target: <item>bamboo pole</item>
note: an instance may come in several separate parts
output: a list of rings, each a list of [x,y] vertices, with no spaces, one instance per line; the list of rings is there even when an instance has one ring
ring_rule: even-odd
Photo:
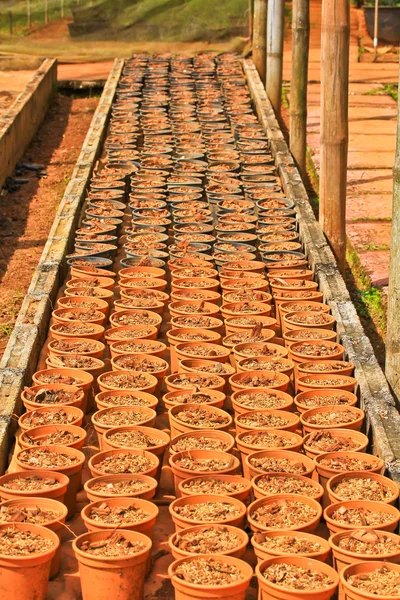
[[[374,17],[374,37],[373,44],[375,51],[375,59],[377,58],[378,46],[378,29],[379,9],[379,0],[375,0]]]
[[[348,140],[348,88],[350,29],[350,0],[323,0],[322,9],[321,64],[321,154],[320,177],[320,209],[319,216],[320,222],[335,255],[341,272],[345,270],[346,236],[345,211],[346,207],[347,162]]]
[[[248,0],[248,20],[249,34],[249,38],[250,42],[252,41],[253,31],[253,0]]]
[[[302,177],[306,176],[307,121],[307,94],[308,72],[309,39],[310,31],[309,0],[293,0],[292,7],[292,61],[290,95],[290,149]]]
[[[9,23],[9,33],[11,37],[13,34],[13,17],[12,10],[10,10],[8,11]]]
[[[61,18],[64,18],[65,14],[65,11],[64,0],[61,0]]]
[[[254,0],[253,32],[252,51],[253,60],[264,86],[266,81],[266,45],[267,23],[267,12],[268,0]]]
[[[27,0],[27,27],[30,31],[31,27],[31,0]]]
[[[269,0],[268,5],[267,30],[267,64],[266,68],[268,75],[266,86],[267,94],[277,115],[280,113],[282,89],[283,44],[284,38],[284,14],[285,0]]]
[[[48,0],[45,0],[44,5],[44,9],[45,11],[44,16],[44,20],[45,24],[48,24],[49,20],[48,7]]]
[[[392,215],[389,280],[387,315],[386,354],[385,370],[388,381],[397,397],[400,398],[400,288],[400,102],[398,108],[397,133],[397,143],[393,173],[393,192]],[[400,64],[399,66],[399,84],[400,82]]]

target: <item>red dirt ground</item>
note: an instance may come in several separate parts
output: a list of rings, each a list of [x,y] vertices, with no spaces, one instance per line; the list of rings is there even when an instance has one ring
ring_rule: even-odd
[[[32,275],[39,259],[59,203],[74,167],[98,101],[96,98],[74,98],[57,94],[48,112],[45,120],[23,158],[22,162],[31,161],[45,165],[48,177],[39,180],[34,172],[25,172],[24,177],[29,177],[29,183],[23,185],[18,191],[0,196],[0,220],[2,225],[0,232],[0,355],[3,352],[24,296],[29,286]]]

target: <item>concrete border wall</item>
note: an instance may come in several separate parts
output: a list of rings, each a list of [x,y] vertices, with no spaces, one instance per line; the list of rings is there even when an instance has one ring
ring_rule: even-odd
[[[35,371],[41,349],[46,338],[51,314],[58,289],[65,276],[65,257],[73,247],[73,236],[93,170],[102,150],[102,144],[105,136],[118,81],[124,64],[124,60],[115,60],[98,105],[69,183],[60,204],[41,257],[33,275],[32,280],[0,364],[0,473],[4,473],[7,463],[10,437],[13,430],[11,426],[21,412],[20,394],[24,386],[30,384],[32,375]]]
[[[325,300],[331,307],[332,313],[337,322],[337,331],[341,342],[345,348],[348,360],[352,361],[356,367],[355,375],[358,379],[361,407],[366,411],[367,431],[371,441],[371,451],[385,461],[388,475],[400,485],[400,415],[384,374],[376,359],[373,348],[362,326],[343,279],[339,271],[333,254],[319,224],[316,220],[306,191],[296,166],[290,153],[254,64],[251,60],[243,60],[243,66],[256,112],[262,127],[271,140],[271,147],[286,196],[295,202],[301,235],[309,262],[314,271]]]
[[[30,81],[8,110],[0,119],[0,188],[4,185],[5,181],[13,172],[17,163],[23,155],[26,149],[33,138],[47,111],[51,97],[57,85],[57,59],[45,59]]]

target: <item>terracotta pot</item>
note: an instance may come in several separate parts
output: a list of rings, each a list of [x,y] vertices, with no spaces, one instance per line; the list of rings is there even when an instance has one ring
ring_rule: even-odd
[[[198,475],[190,477],[179,483],[179,497],[183,497],[197,495],[197,494],[186,487],[187,484],[208,481],[212,482],[216,480],[230,484],[240,483],[242,486],[240,490],[229,492],[224,492],[224,495],[232,497],[244,502],[248,501],[251,491],[251,483],[239,475],[213,474],[208,474],[206,475],[198,476]],[[204,486],[203,493],[207,493],[207,486]]]
[[[174,438],[179,435],[186,432],[204,430],[204,427],[200,425],[195,425],[184,423],[177,418],[177,416],[181,411],[199,408],[202,405],[190,404],[185,404],[172,407],[168,410],[168,414],[171,434],[171,438]],[[221,431],[228,431],[232,425],[232,418],[224,410],[211,406],[207,406],[207,408],[210,412],[222,417],[224,417],[224,423],[211,429]]]
[[[257,315],[262,316],[269,316],[272,309],[271,305],[259,302],[251,302],[251,305],[256,309],[249,314],[243,306],[247,303],[243,302],[233,302],[231,303],[223,303],[221,309],[221,313],[224,319],[229,319],[229,317],[250,315],[253,316]]]
[[[93,309],[107,315],[109,310],[109,302],[93,296],[66,296],[64,297],[60,297],[57,301],[57,309],[70,310],[74,310],[77,308],[81,308],[81,305],[85,303],[90,303],[93,307]],[[62,322],[65,321],[61,318]],[[104,324],[101,321],[100,324]]]
[[[198,315],[198,314],[205,315],[213,317],[219,317],[220,310],[217,305],[210,302],[204,302],[203,304],[202,313],[199,312],[199,306],[202,301],[191,302],[179,301],[175,301],[170,303],[169,307],[170,315],[173,317],[179,316]]]
[[[63,503],[69,480],[67,476],[62,473],[55,472],[51,474],[51,478],[55,480],[56,484],[50,487],[43,487],[43,489],[30,490],[22,490],[7,486],[12,482],[27,477],[37,477],[44,480],[49,478],[49,474],[47,470],[36,470],[34,471],[19,471],[15,473],[9,473],[0,477],[0,497],[2,501],[22,499],[41,498],[46,498],[56,500],[61,503]]]
[[[104,337],[107,343],[110,344],[120,341],[125,342],[129,339],[133,340],[136,339],[147,339],[154,340],[157,338],[158,332],[157,328],[153,326],[149,325],[131,325],[133,326],[115,327],[110,328],[106,331]]]
[[[88,396],[94,381],[93,375],[80,369],[53,368],[49,369],[41,370],[33,374],[32,380],[35,385],[44,385],[43,378],[53,375],[72,379],[75,380],[73,384],[84,392],[84,396],[82,404],[82,410],[85,412]]]
[[[171,300],[175,302],[177,301],[184,302],[199,302],[198,291],[183,291],[182,290],[178,291],[172,292],[171,296]],[[207,302],[219,305],[221,299],[221,295],[220,293],[208,290],[201,290],[201,299],[203,299]]]
[[[195,279],[199,278],[206,279],[217,279],[218,275],[218,271],[210,266],[206,267],[208,268],[192,267],[189,266],[185,268],[178,268],[173,270],[172,275],[174,281],[178,279]]]
[[[369,443],[368,437],[361,432],[349,429],[336,428],[338,429],[330,429],[324,430],[328,433],[331,433],[344,440],[350,440],[356,444],[358,444],[353,451],[358,452],[365,452]],[[325,453],[325,452],[317,450],[309,445],[310,438],[321,430],[318,429],[306,435],[303,440],[303,445],[305,453],[309,458],[314,459],[318,456]]]
[[[262,430],[269,431],[273,429],[286,430],[293,432],[295,432],[299,429],[300,420],[298,416],[290,412],[281,410],[263,410],[259,411],[249,410],[235,417],[236,432],[239,434],[243,432],[248,432],[251,430]],[[256,427],[253,425],[248,425],[243,422],[243,418],[247,417],[252,413],[261,413],[284,419],[286,422],[280,427],[268,427],[264,426]]]
[[[305,496],[293,494],[280,494],[278,495],[265,497],[254,501],[248,506],[247,513],[247,517],[251,530],[255,532],[278,531],[288,531],[288,529],[279,529],[275,527],[271,528],[260,523],[252,518],[254,511],[264,506],[274,504],[282,505],[288,502],[300,501],[312,508],[316,512],[316,516],[312,518],[309,522],[295,524],[290,529],[290,531],[303,531],[309,533],[315,532],[322,516],[322,507],[317,501],[312,498]]]
[[[298,480],[310,486],[314,489],[314,493],[309,496],[319,502],[322,498],[324,490],[320,484],[312,478],[306,477],[304,475],[290,474],[290,478]],[[252,485],[254,498],[257,499],[268,497],[276,495],[275,493],[268,494],[264,489],[259,486],[260,479],[261,479],[267,475],[264,473],[260,474],[252,478],[251,485]],[[282,473],[267,473],[268,479],[281,478],[287,475]]]
[[[236,437],[236,445],[241,454],[244,477],[251,479],[248,463],[246,461],[246,457],[261,450],[266,450],[267,448],[246,443],[243,439],[245,436],[259,433],[259,430],[249,431],[239,433]],[[292,452],[301,452],[303,441],[302,437],[292,432],[279,430],[270,430],[268,433],[277,435],[290,441],[291,443],[287,446],[284,449]],[[269,449],[273,450],[276,449],[271,446]]]
[[[206,450],[190,450],[192,451],[177,452],[170,457],[169,462],[174,477],[175,493],[176,497],[180,497],[181,493],[180,484],[195,474],[199,476],[203,476],[210,475],[210,471],[208,470],[201,471],[201,469],[195,471],[188,469],[186,469],[178,465],[177,462],[185,458],[190,458],[196,460],[222,460],[229,461],[229,466],[221,470],[213,471],[211,473],[216,476],[226,474],[236,474],[240,465],[239,461],[235,456],[231,455],[226,452]]]
[[[357,380],[353,377],[338,375],[332,375],[326,376],[322,374],[316,375],[305,375],[298,377],[296,382],[298,390],[302,392],[317,389],[331,389],[348,391],[354,393],[357,385]]]
[[[344,501],[346,499],[340,497],[334,490],[336,485],[346,479],[355,478],[371,481],[375,481],[379,485],[389,488],[391,494],[387,497],[382,497],[382,502],[396,506],[399,495],[399,489],[396,483],[392,480],[384,476],[377,473],[371,473],[363,471],[358,472],[355,471],[347,473],[341,473],[330,478],[327,483],[326,487],[331,503],[336,503]]]
[[[141,425],[143,426],[154,427],[156,416],[155,410],[146,407],[130,406],[116,406],[118,407],[105,408],[94,413],[91,418],[92,423],[97,433],[100,449],[109,449],[103,446],[103,435],[108,431],[117,427],[123,427],[123,425],[118,426],[114,424],[110,425],[101,422],[101,418],[105,416],[120,412],[135,415],[141,415],[141,419],[136,424],[137,426]]]
[[[52,453],[68,455],[75,458],[77,461],[69,466],[48,468],[41,470],[46,470],[50,475],[54,472],[62,473],[68,477],[69,481],[64,498],[64,502],[68,510],[68,514],[67,518],[71,518],[74,514],[76,510],[76,496],[81,484],[83,465],[85,461],[85,455],[79,450],[65,446],[36,446],[35,449],[39,448],[47,450]],[[15,462],[19,471],[37,471],[38,465],[31,466],[21,459],[27,450],[21,450],[15,457]]]
[[[251,410],[263,411],[264,410],[281,410],[292,411],[293,407],[293,398],[288,394],[279,390],[267,388],[252,388],[251,393],[257,394],[258,393],[264,393],[271,397],[271,401],[272,407],[267,409],[249,407],[251,406],[245,404],[246,397],[250,394],[250,390],[242,390],[233,393],[231,397],[232,406],[234,410],[235,417]]]
[[[111,275],[107,271],[107,276],[90,276],[81,271],[82,275],[83,276],[79,276],[76,268],[72,268],[71,271],[72,278],[66,282],[66,288],[72,290],[76,287],[81,287],[87,285],[93,287],[98,287],[113,291],[114,286],[115,282],[114,278],[109,276]]]
[[[174,588],[176,600],[196,600],[202,597],[211,600],[225,599],[226,600],[245,600],[246,592],[253,574],[252,568],[245,562],[232,556],[220,555],[220,559],[223,564],[233,565],[239,568],[244,577],[240,581],[226,585],[206,586],[189,583],[175,576],[175,571],[182,562],[196,560],[196,557],[188,557],[175,561],[169,566],[168,573]],[[215,555],[199,555],[205,559],[215,558]]]
[[[231,556],[239,558],[245,553],[249,538],[246,532],[239,528],[225,525],[220,528],[220,527],[214,525],[213,528],[216,532],[221,531],[221,534],[228,532],[237,536],[240,540],[238,546],[232,549],[217,553],[220,556]],[[180,533],[175,533],[169,538],[168,542],[170,550],[175,560],[178,560],[182,558],[189,557],[195,558],[198,554],[185,551],[177,546],[177,541],[179,537]],[[192,527],[190,527],[184,530],[184,534],[202,534],[203,531],[209,529],[210,525],[199,525]]]
[[[167,336],[170,342],[176,334],[172,334],[171,331],[175,332],[180,329],[182,329],[187,333],[190,329],[193,333],[193,329],[200,331],[215,332],[220,335],[223,330],[223,323],[221,320],[214,317],[210,317],[206,316],[206,320],[207,324],[196,325],[192,325],[188,326],[186,317],[181,316],[179,317],[171,317],[171,328],[170,332],[167,332]],[[193,321],[197,316],[200,320],[202,315],[197,315],[191,320]],[[181,339],[180,339],[179,342],[186,341]],[[212,341],[211,339],[206,341]]]
[[[36,525],[24,523],[13,523],[13,528],[23,531],[29,531],[45,539],[49,539],[53,542],[53,546],[45,551],[26,556],[13,556],[1,555],[0,560],[2,579],[2,593],[5,598],[12,598],[15,600],[45,600],[52,561],[59,547],[60,542],[56,533],[47,528]],[[0,525],[0,531],[10,528],[10,524]]]
[[[162,358],[166,353],[167,347],[164,343],[157,340],[147,340],[142,342],[145,346],[144,350],[144,354],[151,356],[154,356]],[[126,347],[129,346],[129,342],[123,341],[119,341],[110,344],[110,352],[111,358],[115,358],[122,355],[143,355],[143,350],[137,352],[130,350],[125,350]]]
[[[188,387],[193,387],[193,385],[197,385],[197,381],[200,377],[201,379],[200,387],[205,388],[206,382],[202,382],[203,378],[206,379],[207,374],[200,372],[192,372],[188,373],[174,373],[165,377],[165,382],[168,392],[187,390]],[[224,378],[216,375],[212,375],[212,383],[205,389],[211,389],[223,392],[225,386],[225,382]],[[183,385],[178,381],[185,377],[189,385]]]
[[[99,340],[103,338],[105,330],[103,326],[93,323],[84,324],[79,321],[73,321],[68,323],[55,323],[50,326],[49,331],[51,339],[55,340],[79,339],[84,339]],[[86,329],[83,333],[76,333],[75,327],[83,328],[84,325]]]
[[[133,298],[122,298],[119,300],[115,300],[113,304],[113,309],[115,313],[120,312],[128,310],[135,310],[133,311],[142,310],[146,310],[146,306],[145,306],[138,301]],[[165,306],[163,302],[159,301],[154,301],[149,304],[148,309],[155,313],[159,315],[163,315]]]
[[[294,369],[294,363],[289,359],[281,358],[277,359],[275,358],[272,359],[260,357],[258,358],[243,358],[239,360],[236,360],[236,365],[238,373],[249,372],[249,371],[253,372],[258,369],[254,369],[254,363],[258,363],[256,364],[259,365],[261,371],[270,371],[274,370],[279,373],[286,375],[290,378],[292,376]],[[249,361],[253,362],[250,366],[246,366]],[[277,363],[280,366],[277,369]]]
[[[290,301],[286,301],[279,304],[279,309],[281,320],[284,314],[295,313],[299,310],[303,313],[303,312],[328,313],[332,312],[330,306],[321,302],[319,302],[308,300],[304,300],[298,303],[295,299]],[[297,307],[301,304],[300,308]]]
[[[46,426],[35,427],[27,430],[20,435],[18,439],[18,442],[21,448],[30,448],[33,446],[32,441],[33,439],[37,445],[46,445],[45,443],[40,444],[40,441],[45,442],[48,435],[58,432],[62,432],[65,431],[73,435],[76,438],[70,443],[64,445],[74,448],[81,450],[86,440],[87,432],[82,427],[71,425],[48,425]],[[65,444],[58,444],[63,445]]]
[[[291,346],[294,342],[305,341],[323,340],[332,341],[336,341],[337,337],[337,333],[334,331],[326,329],[317,329],[313,330],[307,329],[296,329],[289,331],[285,332],[282,336],[286,346],[290,350]]]
[[[91,266],[71,266],[70,270],[71,274],[71,279],[77,279],[81,278],[85,279],[89,278],[96,279],[101,277],[105,277],[114,279],[118,276],[115,272],[108,270]],[[100,287],[105,287],[103,286],[97,286]]]
[[[5,501],[0,504],[0,509],[8,507],[18,509],[22,511],[27,511],[37,509],[44,511],[48,510],[60,514],[56,519],[52,518],[40,525],[57,534],[59,542],[57,549],[51,562],[50,575],[50,579],[56,576],[59,570],[61,554],[60,552],[62,539],[63,523],[64,525],[67,515],[67,507],[62,503],[54,499],[35,497],[33,498],[26,498],[12,499]],[[13,519],[8,525],[14,524]]]
[[[123,389],[133,391],[143,391],[151,394],[155,391],[157,384],[157,378],[150,373],[146,373],[124,370],[119,370],[118,372],[114,371],[102,373],[98,378],[98,384],[100,391],[117,391]],[[140,387],[134,388],[125,388],[115,387],[107,381],[107,378],[111,373],[114,374],[132,376],[141,376],[147,379],[148,383],[144,384]]]
[[[245,463],[249,473],[249,478],[251,479],[259,474],[269,473],[269,471],[265,470],[260,467],[256,467],[252,464],[252,460],[265,458],[280,459],[284,459],[296,463],[301,463],[303,470],[301,475],[307,477],[312,477],[315,470],[315,465],[313,461],[299,452],[287,450],[278,450],[272,449],[270,450],[263,450],[254,452],[247,455],[246,454]]]
[[[100,325],[104,326],[106,319],[106,317],[104,313],[98,310],[94,310],[92,318],[87,316],[89,312],[88,309],[80,308],[74,308],[73,311],[77,318],[74,320],[78,321],[82,321],[86,323],[91,323]],[[61,308],[53,310],[52,315],[53,323],[66,324],[73,322],[71,319],[66,316],[71,312],[71,308]]]
[[[245,288],[250,290],[266,292],[269,288],[268,281],[261,276],[254,278],[248,278],[246,273],[246,277],[243,279],[227,275],[224,277],[220,275],[221,283],[221,289],[225,292],[232,292],[237,291],[237,289],[245,286]]]
[[[218,408],[222,408],[224,404],[226,396],[223,392],[218,391],[205,388],[199,388],[194,387],[188,389],[186,393],[195,394],[206,394],[212,398],[211,402],[202,403],[211,406],[215,406]],[[175,406],[182,406],[182,403],[175,401],[176,397],[182,396],[185,392],[182,390],[173,392],[169,392],[163,396],[163,400],[166,408],[169,409]]]
[[[342,508],[347,510],[352,509],[363,509],[384,513],[390,516],[390,518],[387,522],[383,523],[378,526],[372,524],[371,526],[363,524],[361,529],[368,530],[378,529],[384,531],[395,532],[397,528],[400,516],[398,509],[392,505],[381,502],[363,501],[355,501],[344,501],[335,503],[328,506],[324,509],[324,518],[331,535],[344,531],[360,529],[360,525],[349,525],[340,523],[332,518],[332,513]]]
[[[170,297],[167,293],[156,290],[147,290],[151,297],[153,299],[159,302],[162,302],[165,307],[168,303],[170,301]],[[131,290],[121,289],[120,292],[121,298],[129,299],[134,300],[137,296],[137,290],[133,289]]]
[[[126,354],[127,355],[118,356],[111,359],[111,366],[113,371],[141,371],[142,366],[139,361],[150,361],[154,366],[154,370],[150,371],[146,371],[153,375],[158,381],[156,388],[154,392],[157,397],[161,391],[161,386],[169,367],[168,363],[164,359],[154,356],[143,354],[130,355]],[[132,364],[132,370],[130,367]]]
[[[121,281],[129,279],[139,278],[143,278],[143,273],[150,277],[154,279],[160,279],[165,278],[165,270],[159,268],[151,267],[146,267],[139,266],[135,267],[131,267],[122,269],[119,270],[118,275]]]
[[[167,286],[167,281],[162,279],[150,278],[144,278],[142,279],[136,278],[120,280],[119,285],[121,291],[123,290],[128,291],[132,289],[139,289],[154,290],[164,292]]]
[[[189,340],[184,340],[181,336],[196,336],[198,342],[203,342],[220,344],[222,338],[221,337],[220,332],[208,329],[186,328],[177,328],[168,330],[166,333],[169,344],[171,368],[171,373],[177,372],[178,368],[178,361],[175,348],[179,344]],[[218,328],[222,328],[222,321],[215,319],[218,323]]]
[[[333,316],[326,313],[318,313],[303,311],[305,312],[281,313],[281,322],[282,332],[285,333],[290,330],[307,329],[320,329],[333,330],[336,322]],[[321,323],[313,322],[317,319],[323,320]],[[307,319],[303,325],[301,319]]]
[[[321,547],[321,549],[315,552],[308,553],[299,552],[295,554],[295,556],[306,557],[326,563],[331,556],[331,548],[328,541],[319,536],[297,530],[296,533],[286,532],[289,537],[306,540],[312,543],[318,543]],[[266,560],[281,556],[288,556],[288,554],[275,548],[265,548],[262,544],[257,542],[257,534],[250,539],[256,556],[258,564]],[[260,534],[266,538],[271,539],[286,535],[281,531],[268,531]]]
[[[358,402],[358,398],[354,393],[343,390],[317,389],[319,390],[302,392],[296,395],[294,399],[295,404],[298,411],[301,414],[305,412],[311,408],[304,402],[316,396],[330,398],[337,397],[339,401],[341,400],[344,406],[344,400],[346,400],[345,406],[355,406]]]
[[[353,376],[355,367],[354,363],[347,361],[341,361],[321,360],[319,361],[308,361],[296,364],[295,373],[296,378],[309,374],[317,374],[327,376],[333,375],[348,376]]]
[[[331,405],[311,409],[302,413],[300,419],[302,426],[304,435],[317,431],[321,431],[338,428],[343,429],[351,429],[357,431],[361,429],[365,416],[364,411],[355,407],[336,405]],[[353,419],[349,422],[344,423],[342,422],[337,424],[336,428],[334,424],[320,425],[322,424],[314,424],[310,421],[315,415],[332,414],[337,414],[340,420],[340,414],[344,412],[351,412],[353,415]]]
[[[340,573],[340,589],[342,590],[344,597],[350,600],[369,600],[372,598],[391,598],[394,600],[398,600],[399,596],[398,594],[390,596],[383,596],[369,593],[353,586],[348,583],[349,576],[366,576],[372,571],[373,573],[382,569],[389,569],[390,571],[394,571],[398,574],[400,571],[399,565],[390,562],[388,564],[385,560],[381,561],[377,561],[359,562],[345,567]]]
[[[97,465],[109,457],[122,455],[137,456],[141,456],[145,457],[149,460],[150,464],[149,468],[137,474],[153,477],[156,475],[159,464],[158,458],[153,454],[149,452],[141,450],[123,449],[114,450],[101,451],[90,458],[88,462],[88,466],[92,476],[93,477],[103,476],[109,474],[116,475],[123,474],[118,472],[114,473],[110,472],[104,472],[99,469]]]
[[[267,378],[271,381],[271,385],[265,387],[268,389],[275,389],[286,392],[289,385],[289,377],[282,373],[271,371],[261,371],[254,370],[232,375],[229,379],[230,384],[233,391],[236,392],[255,387],[251,383],[251,379],[259,377],[263,377]],[[250,377],[250,382],[248,385],[247,381]]]
[[[175,345],[175,351],[178,361],[185,359],[198,359],[205,360],[209,359],[211,361],[225,363],[229,361],[230,351],[223,346],[219,345],[202,342],[183,342]],[[206,356],[200,356],[194,353],[191,348],[201,347],[208,353]]]
[[[227,335],[240,332],[250,332],[254,330],[254,324],[262,324],[262,332],[269,331],[274,331],[276,335],[277,324],[276,319],[268,316],[258,315],[235,315],[237,316],[225,317],[225,328]],[[251,324],[239,324],[238,320],[243,318],[247,318],[251,320]]]
[[[105,505],[111,508],[126,508],[133,506],[144,511],[149,516],[141,521],[129,523],[125,523],[121,526],[126,530],[142,533],[151,539],[153,538],[153,530],[159,511],[158,507],[154,503],[147,500],[136,498],[122,498],[113,498],[97,500],[85,506],[81,512],[81,517],[86,528],[89,532],[93,531],[114,532],[116,528],[115,523],[98,522],[90,517],[92,509],[101,508]]]
[[[185,373],[197,372],[210,373],[218,373],[219,376],[224,378],[227,385],[230,376],[235,373],[234,367],[228,362],[223,363],[212,360],[202,359],[188,359],[179,359],[179,367],[178,372]],[[221,408],[223,407],[224,401],[215,405]],[[226,384],[224,391],[229,392],[229,388]]]
[[[208,290],[212,291],[217,292],[219,288],[219,282],[217,279],[205,278],[196,278],[177,278],[171,282],[171,293],[174,293],[175,291],[193,289]],[[190,284],[197,284],[195,285],[188,285]]]
[[[105,345],[101,342],[97,340],[75,338],[71,338],[67,341],[69,341],[71,345],[71,351],[64,351],[57,349],[57,340],[51,340],[48,345],[49,356],[58,356],[72,354],[78,354],[86,356],[90,356],[94,358],[102,358],[105,349]],[[83,343],[87,343],[94,350],[86,352],[80,349],[80,353],[76,351],[78,346],[74,349],[74,344],[75,342],[80,345]]]
[[[298,600],[305,598],[312,600],[329,600],[335,593],[338,587],[339,581],[339,577],[335,570],[323,562],[306,557],[300,556],[284,556],[268,559],[263,561],[256,566],[256,574],[260,591],[260,600]],[[326,574],[332,583],[325,587],[314,590],[310,589],[290,589],[280,586],[268,581],[262,574],[267,568],[274,564],[289,564],[308,570],[306,569]]]
[[[85,482],[84,489],[90,501],[94,502],[110,498],[120,497],[127,498],[125,497],[133,498],[135,497],[149,500],[154,497],[158,483],[154,478],[145,475],[129,474],[120,474],[118,475],[105,475],[92,478]],[[148,486],[145,490],[141,490],[136,492],[132,491],[132,492],[125,491],[121,494],[117,493],[113,493],[113,485],[123,482],[130,482],[132,481],[145,482]],[[107,491],[102,492],[94,489],[95,485],[100,483],[104,484],[108,487]]]
[[[102,448],[105,450],[122,448],[135,449],[140,449],[140,447],[126,444],[126,445],[119,444],[110,438],[116,433],[120,433],[132,431],[136,431],[145,435],[152,436],[161,442],[152,446],[148,446],[146,450],[154,454],[159,458],[160,464],[160,468],[159,475],[161,475],[161,467],[163,463],[163,456],[166,448],[170,441],[169,435],[162,431],[156,428],[137,426],[126,426],[124,427],[115,427],[105,432],[102,441]]]
[[[265,266],[264,262],[260,261],[236,261],[232,260],[224,266],[224,272],[228,273],[230,271],[235,271],[239,270],[246,273],[251,272],[255,273],[264,274],[265,272]]]
[[[151,311],[143,310],[125,310],[114,313],[110,316],[110,325],[113,327],[121,327],[125,326],[121,320],[124,316],[128,317],[131,315],[136,315],[141,316],[146,319],[152,319],[152,326],[156,327],[158,331],[160,327],[162,322],[162,317],[156,313]]]
[[[115,407],[116,406],[127,406],[129,405],[122,400],[120,404],[118,402],[118,397],[124,397],[131,394],[141,402],[143,406],[151,409],[155,409],[158,403],[158,399],[153,395],[146,392],[138,391],[131,392],[124,390],[114,390],[110,391],[102,392],[96,395],[95,400],[98,410]],[[115,398],[114,402],[110,399]],[[134,407],[134,404],[130,405]]]
[[[27,396],[26,390],[21,392],[21,399],[27,411],[46,409],[47,410],[51,409],[58,410],[62,408],[66,410],[69,407],[73,407],[78,409],[83,406],[84,398],[84,391],[77,386],[72,386],[60,384],[44,384],[40,385],[34,385],[27,389],[36,394],[42,390],[64,390],[76,394],[75,399],[70,402],[60,404],[48,405],[30,400]],[[80,413],[77,413],[77,419],[79,420]],[[29,427],[24,427],[20,424],[24,429],[29,429]],[[23,419],[23,414],[20,419]]]
[[[89,289],[93,291],[91,292],[95,295],[89,298],[99,298],[106,301],[109,307],[114,297],[114,292],[105,288],[99,287],[91,287],[86,286],[82,287],[65,288],[64,292],[66,297],[71,298],[85,297]]]
[[[175,510],[177,507],[209,502],[221,502],[230,504],[237,508],[239,512],[238,515],[229,517],[225,520],[212,521],[211,523],[229,525],[244,528],[246,513],[246,507],[242,502],[234,498],[224,495],[217,495],[199,494],[201,495],[196,495],[178,498],[169,505],[169,511],[175,526],[175,531],[178,532],[189,527],[197,525],[203,525],[208,522],[198,521],[188,518],[180,516]]]
[[[108,534],[104,531],[86,533],[73,540],[73,549],[79,564],[79,571],[83,600],[91,600],[94,596],[98,600],[108,600],[112,597],[116,600],[142,600],[144,595],[144,580],[146,572],[146,567],[150,554],[152,543],[148,537],[138,532],[122,529],[117,532],[133,543],[139,542],[145,546],[143,550],[130,556],[107,558],[88,554],[80,549],[84,542],[97,542],[105,539]]]
[[[335,469],[320,462],[329,459],[342,458],[346,457],[361,460],[368,464],[371,468],[365,469],[366,472],[371,473],[381,473],[384,468],[384,461],[376,457],[363,452],[329,452],[331,453],[326,453],[316,456],[314,460],[319,480],[324,489],[323,507],[330,505],[329,504],[329,497],[327,489],[327,483],[330,478],[342,472],[339,467]]]
[[[197,431],[188,431],[172,438],[169,450],[170,455],[177,453],[174,449],[176,444],[188,437],[193,438],[204,438],[216,441],[221,445],[220,449],[227,453],[231,452],[235,444],[234,437],[225,431],[209,429],[201,429]]]

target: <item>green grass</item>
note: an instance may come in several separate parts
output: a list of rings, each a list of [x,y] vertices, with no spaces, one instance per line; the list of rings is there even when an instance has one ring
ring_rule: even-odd
[[[9,35],[10,28],[9,19],[9,12],[12,12],[13,35],[19,36],[23,36],[28,33],[27,0],[3,0],[0,4],[0,33],[4,35]],[[33,29],[45,24],[44,0],[31,0],[31,28]],[[61,0],[48,0],[48,13],[49,21],[53,21],[61,18]],[[76,5],[77,0],[64,0],[64,11],[65,17],[71,17],[71,7]],[[85,3],[89,4],[91,0],[81,0],[81,4]]]
[[[367,250],[374,251],[378,251],[389,250],[389,246],[385,243],[379,245],[374,242],[372,242],[364,245],[364,249]]]
[[[398,84],[389,83],[385,85],[384,84],[383,88],[378,88],[370,90],[366,92],[365,91],[365,95],[388,95],[392,97],[395,101],[398,101]]]

